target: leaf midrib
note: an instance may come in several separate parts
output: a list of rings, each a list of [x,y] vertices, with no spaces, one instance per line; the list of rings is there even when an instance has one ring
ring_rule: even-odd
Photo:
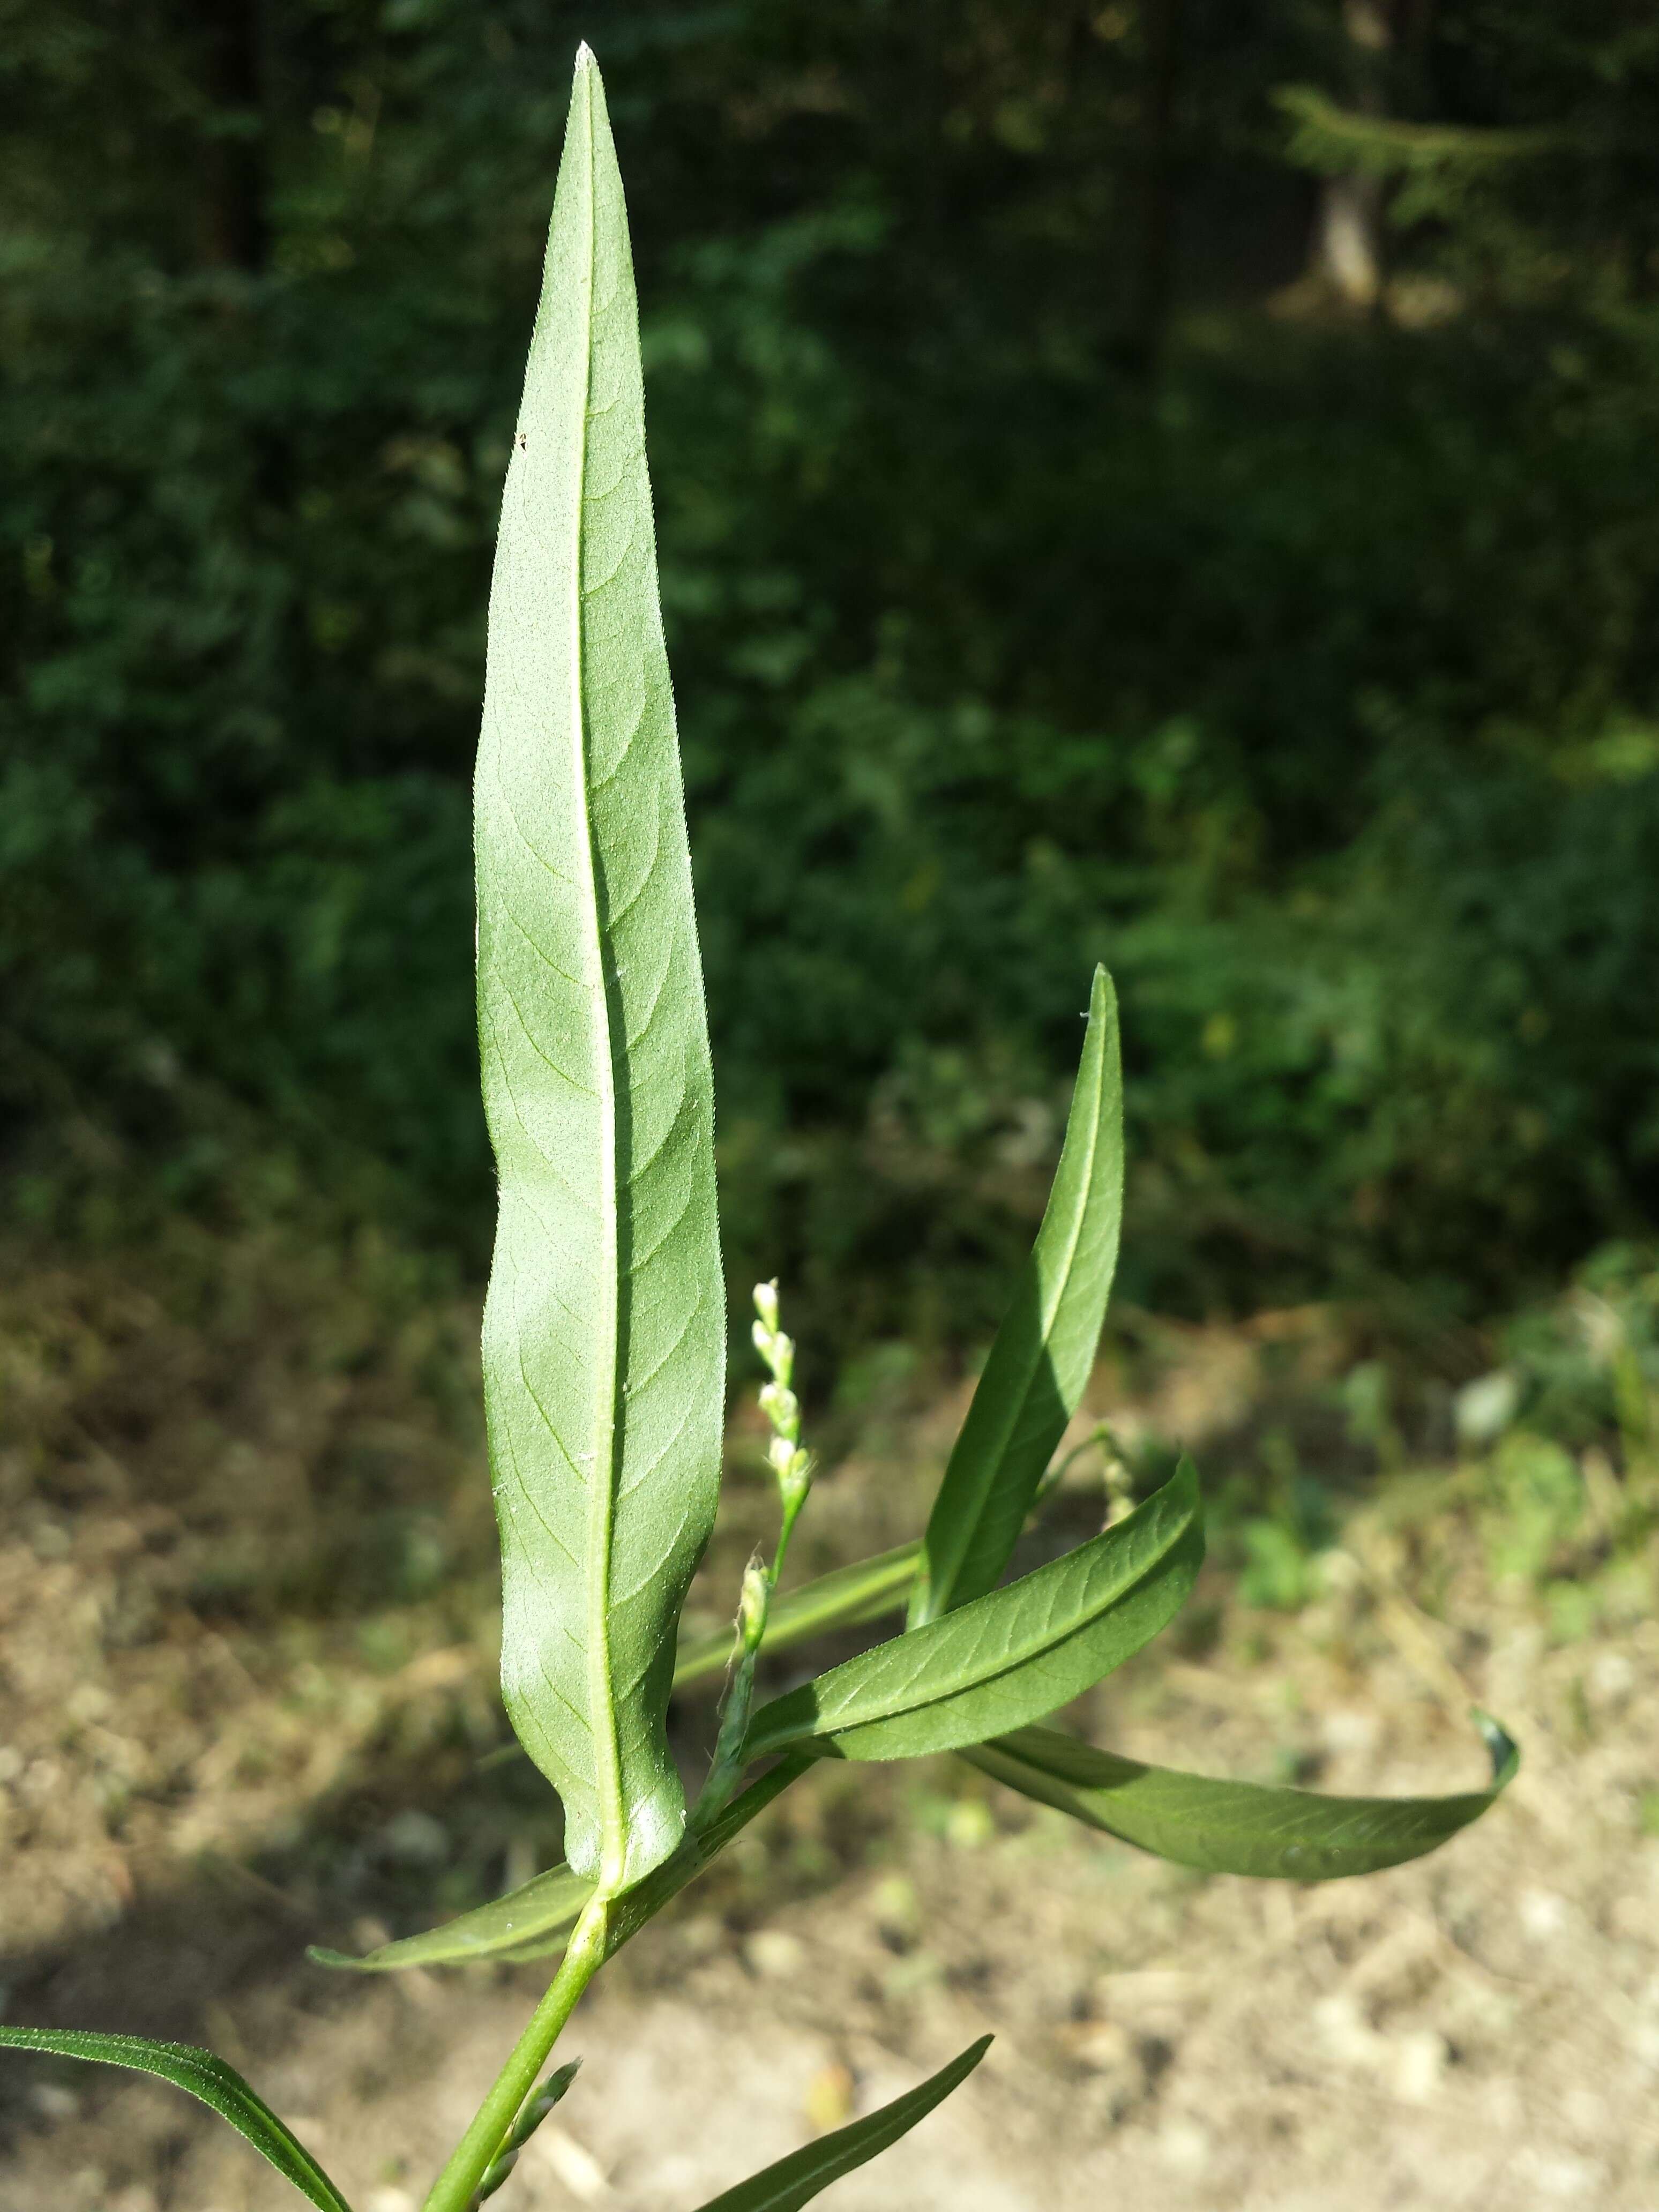
[[[588,933],[585,946],[587,994],[599,1040],[596,1072],[599,1122],[600,1326],[596,1371],[592,1463],[587,1473],[587,1662],[589,1710],[601,1826],[599,1889],[615,1890],[623,1879],[628,1843],[617,1711],[611,1692],[610,1589],[616,1482],[616,1408],[619,1276],[617,1218],[617,1193],[616,1077],[599,912],[599,876],[589,802],[583,570],[597,245],[596,174],[592,70],[585,52],[578,64],[586,143],[586,239],[580,269],[582,386],[571,561],[572,715],[576,755],[574,784],[580,816],[578,842],[585,878],[582,887]]]
[[[1176,1526],[1163,1525],[1154,1538],[1149,1516],[1147,1551],[1130,1571],[1128,1562],[1111,1595],[1086,1601],[1079,1593],[1064,1626],[1054,1626],[1052,1619],[986,1672],[964,1681],[961,1677],[921,1696],[907,1698],[902,1683],[884,1693],[880,1706],[850,1721],[839,1720],[835,1711],[820,1704],[815,1717],[831,1733],[876,1724],[922,1711],[962,1695],[965,1690],[985,1689],[1006,1674],[1030,1665],[1100,1622],[1105,1614],[1138,1588],[1181,1541],[1194,1517],[1189,1510]],[[913,1637],[924,1636],[930,1631],[961,1632],[968,1609],[964,1607],[896,1639],[899,1649]],[[1008,1595],[1002,1589],[969,1603],[981,1604]],[[1067,1565],[1077,1555],[1069,1553],[1052,1565]],[[918,1666],[928,1663],[925,1654],[918,1654]]]

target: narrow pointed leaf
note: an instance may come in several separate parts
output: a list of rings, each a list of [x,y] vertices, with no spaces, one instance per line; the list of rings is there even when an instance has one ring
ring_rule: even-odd
[[[210,2052],[195,2046],[120,2034],[0,2027],[0,2046],[118,2066],[159,2076],[186,2092],[224,2118],[320,2212],[351,2212],[347,2202],[308,2151],[238,2073]]]
[[[835,1629],[853,1626],[902,1608],[914,1578],[921,1547],[913,1542],[821,1577],[770,1604],[763,1646],[769,1656]],[[681,1644],[675,1669],[674,1687],[678,1691],[722,1674],[731,1661],[733,1638],[730,1629]]]
[[[1172,1619],[1195,1578],[1203,1550],[1196,1472],[1184,1458],[1171,1481],[1120,1523],[1078,1549],[925,1626],[890,1640],[765,1705],[753,1719],[747,1749],[753,1758],[811,1740],[821,1754],[856,1759],[908,1757],[957,1748],[1007,1729],[992,1717],[1019,1715],[1018,1727],[1071,1701],[1138,1650]]]
[[[794,2212],[831,2184],[869,2160],[907,2134],[953,2091],[979,2063],[993,2039],[984,2036],[923,2083],[872,2113],[826,2136],[774,2164],[706,2203],[701,2212]]]
[[[592,1884],[562,1865],[538,1875],[504,1895],[424,1933],[386,1943],[361,1958],[313,1946],[307,1954],[318,1964],[362,1972],[389,1972],[419,1966],[474,1963],[511,1957],[540,1955],[540,1948],[562,1936],[575,1922],[592,1892]]]
[[[1096,968],[1082,1055],[1060,1156],[1044,1217],[973,1397],[930,1516],[910,1615],[913,1627],[994,1589],[1007,1565],[1047,1466],[1089,1380],[1116,1263],[1123,1183],[1122,1085],[1116,1001],[1106,969]]]
[[[502,1687],[515,1731],[563,1797],[572,1867],[615,1892],[670,1855],[684,1827],[684,1800],[665,1736],[677,1614],[715,1511],[723,1396],[724,1317],[714,1209],[712,1083],[673,711],[658,599],[635,295],[623,195],[599,72],[586,52],[578,64],[521,410],[506,484],[491,599],[486,696],[476,785],[479,1018],[485,1103],[500,1176],[500,1213],[484,1328],[486,1401],[504,1566]]]
[[[318,1964],[360,1971],[393,1971],[411,1966],[523,1962],[561,1952],[592,1887],[562,1865],[504,1897],[428,1933],[392,1943],[359,1959],[318,1947],[307,1954]],[[611,1949],[617,1949],[702,1872],[734,1838],[812,1762],[810,1755],[799,1755],[775,1765],[702,1830],[689,1830],[676,1851],[621,1899],[611,1917]]]
[[[1140,1765],[1042,1728],[1030,1728],[962,1753],[973,1765],[1026,1795],[1162,1857],[1206,1871],[1313,1881],[1374,1872],[1427,1854],[1487,1810],[1512,1778],[1519,1762],[1516,1746],[1497,1723],[1479,1717],[1492,1760],[1493,1781],[1486,1790],[1441,1796],[1355,1797],[1218,1780]]]

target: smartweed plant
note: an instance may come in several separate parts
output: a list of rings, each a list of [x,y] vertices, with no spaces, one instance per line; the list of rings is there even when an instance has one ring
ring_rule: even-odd
[[[558,1955],[552,1982],[426,2199],[427,2212],[471,2212],[506,2183],[524,2144],[575,2076],[573,2063],[544,2073],[569,2014],[599,1970],[775,1800],[825,1760],[890,1760],[954,1753],[1012,1790],[1185,1866],[1306,1881],[1361,1874],[1428,1852],[1486,1809],[1515,1770],[1514,1747],[1483,1720],[1496,1771],[1487,1790],[1435,1799],[1346,1799],[1168,1772],[1110,1754],[1043,1724],[1166,1626],[1192,1587],[1202,1554],[1198,1480],[1191,1463],[1105,1532],[1012,1583],[1002,1578],[1091,1371],[1115,1262],[1122,1183],[1121,1082],[1114,989],[1097,969],[1065,1139],[1047,1209],[918,1542],[781,1594],[790,1538],[813,1481],[775,1284],[757,1290],[753,1327],[781,1517],[775,1551],[744,1575],[734,1642],[676,1643],[682,1602],[713,1527],[722,1450],[727,1333],[717,1235],[711,1067],[672,694],[658,599],[635,291],[622,188],[599,70],[585,48],[579,58],[520,421],[507,471],[490,605],[486,697],[477,775],[477,994],[484,1100],[500,1174],[499,1222],[483,1328],[488,1433],[504,1565],[502,1690],[516,1736],[562,1801],[568,1863],[441,1929],[356,1960],[316,1954],[361,1971]],[[8,2027],[4,2044],[156,2073],[217,2110],[322,2212],[350,2212],[334,2181],[239,2075],[205,2051],[117,2035]],[[914,2090],[728,2189],[706,2212],[788,2212],[913,2128],[980,2063],[984,2038]],[[901,1632],[757,1707],[757,1662],[820,1632],[903,1611]],[[716,1747],[702,1791],[689,1806],[666,1735],[671,1692],[730,1668]]]

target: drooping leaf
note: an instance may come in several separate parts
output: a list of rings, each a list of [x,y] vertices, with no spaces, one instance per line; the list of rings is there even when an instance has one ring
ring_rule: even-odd
[[[502,1683],[514,1729],[563,1798],[571,1866],[615,1892],[671,1854],[684,1826],[684,1802],[664,1728],[678,1613],[715,1512],[723,1400],[724,1317],[714,1205],[712,1082],[672,703],[658,599],[635,294],[622,189],[598,70],[585,51],[576,70],[538,313],[504,496],[490,605],[486,699],[476,783],[479,1021],[486,1108],[499,1170],[500,1213],[484,1327],[486,1401],[504,1567]]]
[[[1518,1765],[1517,1747],[1497,1723],[1478,1715],[1492,1757],[1493,1779],[1488,1790],[1457,1795],[1417,1797],[1351,1797],[1219,1780],[1148,1766],[1095,1748],[1047,1729],[1029,1728],[962,1753],[972,1765],[1025,1795],[1168,1860],[1206,1871],[1315,1881],[1376,1871],[1427,1854],[1486,1811],[1511,1779]]]
[[[243,2078],[214,2054],[195,2046],[122,2034],[0,2027],[0,2046],[118,2066],[156,2075],[177,2086],[223,2117],[321,2212],[351,2212],[348,2203],[313,2156]]]
[[[914,1542],[820,1577],[793,1592],[771,1601],[766,1626],[765,1650],[769,1655],[837,1628],[855,1625],[900,1608],[914,1577],[921,1547]],[[728,1630],[681,1644],[674,1674],[674,1686],[677,1691],[722,1674],[732,1656],[732,1633]]]
[[[988,2035],[978,2040],[923,2083],[869,2115],[827,2135],[770,2166],[708,2203],[701,2212],[793,2212],[836,2180],[868,2161],[904,2136],[951,2094],[979,2063],[993,2039]]]
[[[1120,1523],[1065,1556],[926,1626],[886,1642],[765,1705],[751,1724],[747,1751],[757,1757],[811,1740],[822,1754],[856,1759],[910,1757],[958,1747],[1025,1723],[1072,1700],[1138,1650],[1172,1618],[1194,1580],[1203,1550],[1196,1472],[1185,1458],[1170,1481]]]
[[[909,1613],[913,1628],[994,1589],[1007,1564],[1050,1459],[1089,1380],[1117,1259],[1123,1182],[1122,1085],[1116,999],[1109,976],[1098,966],[1093,978],[1087,1030],[1061,1152],[1042,1222],[979,1381],[932,1510]]]
[[[573,1926],[592,1892],[592,1884],[562,1865],[539,1875],[504,1895],[423,1933],[386,1943],[361,1958],[313,1946],[307,1954],[316,1963],[362,1972],[382,1972],[538,1955]]]

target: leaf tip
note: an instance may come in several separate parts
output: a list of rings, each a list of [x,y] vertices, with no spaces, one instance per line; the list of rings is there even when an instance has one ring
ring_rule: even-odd
[[[357,1958],[325,1946],[312,1945],[307,1947],[305,1956],[312,1962],[329,1968],[356,1970],[362,1962]]]
[[[585,40],[580,42],[575,58],[574,68],[578,73],[588,69],[597,67],[596,55]]]
[[[1471,1707],[1470,1716],[1484,1741],[1492,1762],[1493,1789],[1501,1788],[1511,1778],[1520,1762],[1519,1747],[1505,1729],[1492,1716],[1478,1707]]]

